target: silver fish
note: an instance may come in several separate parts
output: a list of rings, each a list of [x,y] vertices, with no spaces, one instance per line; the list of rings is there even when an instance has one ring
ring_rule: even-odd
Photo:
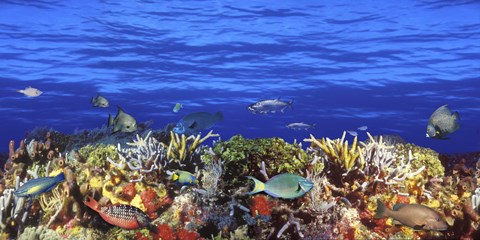
[[[176,125],[172,131],[178,134],[192,135],[197,133],[202,130],[212,128],[215,123],[219,121],[223,121],[223,115],[220,111],[213,114],[206,112],[197,112],[184,116]]]
[[[460,117],[457,111],[453,114],[447,106],[448,105],[444,105],[440,107],[434,112],[433,112],[428,121],[426,137],[440,139],[445,139],[446,135],[450,134],[456,131],[460,128],[460,122],[459,124]]]
[[[357,130],[362,131],[366,131],[368,128],[368,126],[360,126],[362,127],[358,127]]]
[[[358,134],[356,131],[348,130],[347,129],[347,134],[348,132],[351,136],[355,137],[359,135]]]
[[[316,128],[316,124],[307,124],[303,122],[298,122],[294,123],[291,123],[285,126],[288,128],[294,130],[307,130],[311,128],[315,129]]]
[[[268,100],[263,100],[252,104],[247,107],[247,110],[255,114],[264,114],[275,113],[279,111],[283,113],[286,108],[292,108],[293,100],[292,100],[288,102],[282,101],[278,99],[270,99]]]
[[[23,90],[17,90],[17,92],[22,93],[27,96],[30,97],[35,97],[40,96],[43,92],[38,89],[34,88],[33,88],[29,86],[30,87],[28,87]]]
[[[137,130],[137,124],[135,119],[130,115],[126,113],[118,106],[117,105],[118,110],[116,115],[114,119],[109,113],[108,123],[108,127],[113,126],[113,133],[120,132],[118,131],[125,132],[133,132]]]
[[[107,99],[102,96],[98,94],[96,95],[98,96],[91,98],[91,103],[93,103],[93,106],[96,107],[100,107],[104,108],[109,107],[109,103]]]
[[[377,201],[377,210],[374,218],[379,218],[390,217],[399,223],[418,230],[423,230],[444,231],[448,229],[448,225],[440,216],[437,212],[430,208],[426,206],[418,204],[398,204],[394,205],[393,210],[388,209],[378,198]]]

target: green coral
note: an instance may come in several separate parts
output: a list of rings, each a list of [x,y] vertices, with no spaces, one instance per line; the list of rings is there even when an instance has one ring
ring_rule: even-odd
[[[84,158],[86,159],[87,164],[91,165],[92,166],[102,167],[105,165],[107,157],[113,160],[117,160],[119,157],[115,147],[116,146],[110,145],[98,144],[100,145],[88,145],[83,147],[79,150],[79,154]]]
[[[298,170],[306,168],[308,157],[305,151],[298,146],[293,144],[286,143],[282,138],[277,138],[245,139],[241,135],[237,135],[225,142],[218,143],[214,148],[215,154],[223,160],[224,164],[225,172],[224,176],[232,176],[234,183],[241,176],[256,174],[259,172],[262,161],[265,162],[268,174],[272,176],[281,173],[289,172],[290,173],[298,173]],[[204,155],[203,159],[208,161],[210,157]]]
[[[441,162],[439,158],[439,154],[431,149],[421,147],[413,144],[408,143],[408,144],[396,144],[396,152],[397,156],[404,156],[408,159],[408,151],[411,150],[413,155],[416,159],[412,161],[412,165],[413,169],[418,169],[422,166],[425,166],[428,176],[435,177],[444,177],[445,169]]]

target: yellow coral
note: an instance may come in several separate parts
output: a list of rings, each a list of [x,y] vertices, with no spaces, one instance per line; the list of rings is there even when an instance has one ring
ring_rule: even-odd
[[[146,212],[147,209],[146,208],[144,205],[140,195],[138,194],[131,200],[130,205],[134,206],[140,209],[145,212]]]
[[[213,134],[213,131],[211,131],[204,137],[202,139],[199,133],[197,136],[190,136],[187,138],[184,134],[180,135],[171,131],[170,134],[171,139],[169,145],[167,149],[167,159],[176,159],[182,161],[184,160],[194,152],[199,145],[209,138],[220,136],[217,134]]]
[[[323,151],[334,164],[338,166],[347,171],[358,168],[363,168],[365,161],[363,158],[362,153],[363,149],[359,146],[357,146],[357,137],[355,137],[352,144],[350,148],[349,147],[348,140],[345,140],[346,132],[344,131],[341,139],[332,140],[328,138],[323,138],[319,140],[312,135],[311,134],[309,139],[304,139],[305,142],[310,142],[314,146],[320,147]]]
[[[428,207],[433,208],[439,208],[440,206],[440,202],[438,200],[434,199],[429,199],[429,200],[427,204]]]
[[[103,186],[102,191],[102,195],[110,200],[112,204],[128,204],[128,201],[122,199],[118,197],[118,189],[122,190],[120,189],[122,188],[115,189],[115,187],[111,181],[107,181]]]
[[[89,182],[90,187],[98,191],[103,188],[102,187],[102,186],[105,187],[103,183],[103,182],[102,178],[98,177],[94,177],[90,179]]]

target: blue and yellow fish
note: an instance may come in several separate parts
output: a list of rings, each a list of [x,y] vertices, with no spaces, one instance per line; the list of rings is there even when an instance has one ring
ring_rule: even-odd
[[[288,173],[284,173],[275,176],[264,183],[257,179],[250,176],[246,177],[254,181],[254,189],[247,194],[251,195],[262,191],[273,197],[277,198],[292,199],[297,198],[302,196],[313,188],[313,182],[301,176],[294,174]]]
[[[20,197],[28,197],[32,198],[37,196],[43,193],[51,191],[54,188],[60,183],[64,181],[65,179],[64,173],[63,172],[54,177],[44,177],[33,179],[30,180],[21,186],[14,192],[15,196]]]
[[[177,170],[173,172],[170,178],[172,178],[170,179],[176,183],[176,184],[184,186],[192,186],[197,184],[198,182],[197,178],[191,173],[186,171],[178,170]]]

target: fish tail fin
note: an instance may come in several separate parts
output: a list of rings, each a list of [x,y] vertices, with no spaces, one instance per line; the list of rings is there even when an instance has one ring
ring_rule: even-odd
[[[149,223],[147,226],[147,229],[152,232],[156,234],[160,233],[158,231],[158,230],[157,226],[153,224]]]
[[[374,218],[378,219],[379,218],[383,218],[387,216],[387,213],[388,209],[383,202],[379,199],[377,199],[377,208],[376,212],[374,216]]]
[[[84,201],[84,204],[91,208],[93,210],[97,212],[99,212],[101,209],[101,207],[98,202],[94,200],[91,196],[89,196],[87,201]]]
[[[57,183],[59,183],[65,180],[65,176],[63,172],[61,172],[61,173],[55,176],[55,178],[54,178]]]
[[[91,98],[91,103],[94,103],[94,99],[96,98],[92,97]]]
[[[108,121],[108,127],[109,127],[113,125],[113,119],[111,115],[112,114],[109,114]]]
[[[289,108],[292,109],[293,109],[293,107],[294,99],[291,99],[288,103]]]
[[[314,123],[312,124],[312,128],[316,130],[317,125],[318,124]]]
[[[261,192],[265,190],[265,184],[259,180],[253,177],[249,176],[246,177],[254,181],[254,187],[252,191],[248,192],[249,196],[250,195]]]
[[[16,92],[22,93],[26,92],[23,90],[16,90]]]
[[[224,116],[223,116],[222,112],[219,111],[215,113],[215,117],[217,120],[218,121],[223,121],[224,120]]]
[[[458,112],[455,112],[453,115],[454,122],[455,121],[459,121],[460,120],[460,116]]]

